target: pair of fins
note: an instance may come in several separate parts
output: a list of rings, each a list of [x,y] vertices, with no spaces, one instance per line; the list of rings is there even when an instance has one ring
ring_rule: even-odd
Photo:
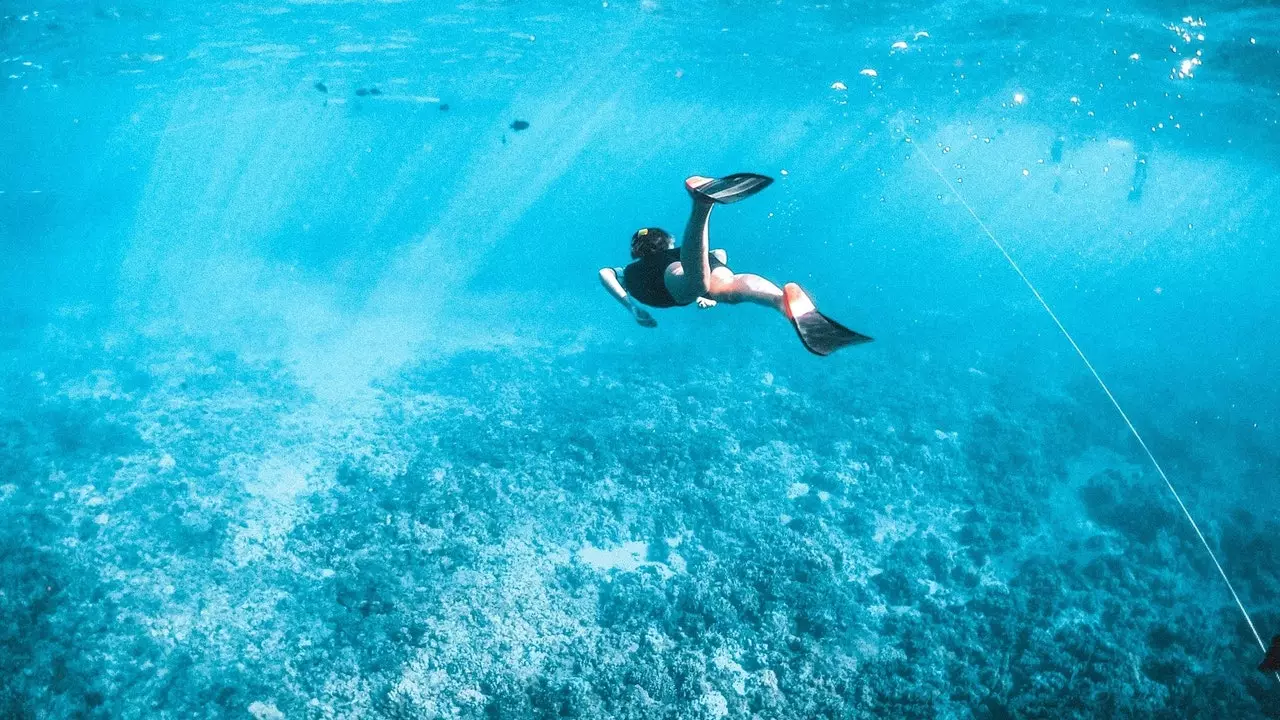
[[[800,286],[794,283],[788,283],[783,288],[786,313],[802,343],[811,352],[820,356],[826,356],[843,347],[871,342],[872,338],[853,331],[819,312],[812,300]],[[736,173],[689,188],[691,194],[716,204],[733,204],[759,193],[773,183],[773,178],[753,173]]]

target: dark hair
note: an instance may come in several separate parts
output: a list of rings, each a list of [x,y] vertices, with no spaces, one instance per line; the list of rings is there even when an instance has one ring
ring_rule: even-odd
[[[673,246],[673,237],[663,229],[657,228],[642,228],[633,235],[631,241],[631,257],[636,260],[647,255],[667,250]]]

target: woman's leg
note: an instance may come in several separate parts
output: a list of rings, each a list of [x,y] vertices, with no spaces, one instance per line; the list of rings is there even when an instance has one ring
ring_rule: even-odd
[[[783,291],[772,282],[761,276],[747,273],[735,274],[727,268],[716,268],[711,277],[711,286],[706,296],[715,301],[733,304],[746,302],[771,308],[786,315]]]
[[[680,250],[680,265],[678,273],[669,269],[664,278],[668,290],[678,303],[686,304],[707,293],[711,285],[711,272],[708,255],[709,245],[709,217],[714,204],[698,196],[693,196],[693,207],[684,234]],[[686,179],[686,189],[691,189],[712,180],[697,175]]]

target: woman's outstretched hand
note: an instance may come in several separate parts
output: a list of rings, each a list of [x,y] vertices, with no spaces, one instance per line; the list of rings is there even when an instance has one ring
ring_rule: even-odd
[[[633,315],[639,325],[649,328],[653,328],[657,326],[656,320],[645,310],[636,306],[633,310]]]
[[[703,297],[698,297],[696,300],[697,306],[702,309],[710,308],[716,306],[716,301]]]

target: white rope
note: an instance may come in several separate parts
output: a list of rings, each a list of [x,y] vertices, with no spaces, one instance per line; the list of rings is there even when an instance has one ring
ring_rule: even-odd
[[[1117,411],[1174,498],[1211,559],[1260,647],[1265,654],[1267,648],[1227,574],[1183,500],[1127,414],[1091,362],[1041,294],[1002,244],[952,183],[943,174],[923,149],[915,154],[923,159],[942,183],[968,212],[1032,293],[1080,358]],[[1275,675],[1280,682],[1280,671]]]

